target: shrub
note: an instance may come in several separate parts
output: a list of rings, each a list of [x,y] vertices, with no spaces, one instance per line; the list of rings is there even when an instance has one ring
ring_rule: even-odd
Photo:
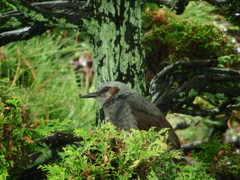
[[[17,91],[18,88],[9,86],[10,84],[8,80],[0,80],[0,148],[0,168],[1,172],[0,175],[0,179],[5,179],[10,176],[10,180],[17,178],[18,174],[27,167],[30,163],[27,158],[27,155],[39,149],[36,145],[33,140],[51,133],[57,130],[64,130],[68,124],[68,121],[64,121],[60,123],[58,120],[46,121],[43,119],[37,119],[34,115],[31,110],[31,105],[27,102],[23,102],[15,95],[14,91]]]
[[[158,27],[157,29],[150,31],[144,39],[144,45],[146,50],[147,58],[147,63],[151,70],[153,70],[154,74],[160,72],[164,63],[172,64],[178,61],[200,60],[209,59],[217,59],[222,56],[227,57],[234,59],[237,53],[233,45],[231,45],[228,37],[217,27],[213,25],[208,25],[195,21],[183,21],[171,20],[171,21]]]
[[[132,130],[132,132],[120,131],[116,130],[114,126],[110,124],[107,124],[100,128],[97,128],[89,134],[79,128],[74,132],[80,136],[84,137],[85,141],[77,146],[70,146],[66,147],[64,152],[60,154],[62,161],[54,164],[50,164],[41,166],[43,170],[48,172],[47,176],[49,180],[76,179],[146,179],[185,179],[189,177],[193,179],[210,179],[210,178],[201,167],[196,166],[189,166],[183,167],[182,166],[170,163],[172,158],[181,158],[179,150],[170,150],[165,142],[166,138],[163,134],[166,130],[166,129],[159,132],[155,132],[153,128],[148,131],[144,131]]]
[[[214,137],[213,139],[200,145],[201,151],[193,154],[194,157],[197,162],[200,163],[209,174],[219,180],[234,179],[239,179],[240,175],[240,163],[239,165],[240,159],[239,154],[237,153],[235,148],[228,144],[223,144],[216,138],[218,137]]]

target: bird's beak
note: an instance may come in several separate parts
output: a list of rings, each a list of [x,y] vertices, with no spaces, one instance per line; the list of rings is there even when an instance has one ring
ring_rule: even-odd
[[[81,96],[81,98],[94,98],[98,96],[98,92],[94,92],[92,93],[91,93]]]

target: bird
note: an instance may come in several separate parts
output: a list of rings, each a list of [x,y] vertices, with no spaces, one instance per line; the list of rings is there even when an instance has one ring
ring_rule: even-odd
[[[101,108],[103,108],[105,119],[107,122],[111,122],[117,129],[122,130],[131,131],[131,129],[143,130],[147,131],[154,126],[156,131],[159,131],[164,128],[168,128],[168,134],[167,143],[170,145],[171,149],[179,149],[181,145],[178,137],[174,131],[172,127],[160,110],[149,100],[135,91],[126,84],[118,81],[107,81],[97,87],[95,92],[90,93],[83,96],[80,98],[94,98],[98,101]]]

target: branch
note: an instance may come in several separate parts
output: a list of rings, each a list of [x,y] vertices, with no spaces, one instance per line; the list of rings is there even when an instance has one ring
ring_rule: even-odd
[[[63,151],[63,148],[67,146],[68,145],[73,145],[84,140],[82,137],[77,137],[72,134],[68,133],[60,132],[54,132],[49,136],[39,139],[34,140],[34,142],[38,143],[41,146],[45,148],[40,151],[34,152],[33,153],[28,155],[28,157],[23,164],[27,164],[28,168],[44,163],[51,158],[58,156],[58,153]]]
[[[18,0],[12,0],[8,2],[10,2],[17,7],[19,11],[10,11],[0,15],[0,46],[1,46],[10,42],[21,40],[26,40],[36,35],[42,34],[47,30],[55,27],[66,28],[72,28],[76,29],[83,28],[83,21],[88,20],[91,16],[93,12],[89,7],[89,3],[77,3],[65,1],[46,2],[29,4],[23,2]],[[9,38],[11,34],[15,37]]]
[[[41,150],[33,153],[29,155],[28,156],[21,164],[24,167],[25,164],[26,169],[25,169],[17,175],[19,180],[34,179],[46,179],[46,176],[44,172],[39,167],[39,165],[45,164],[51,161],[51,160],[55,160],[60,159],[59,152],[63,152],[63,148],[67,146],[68,145],[74,145],[78,146],[80,142],[84,141],[85,140],[81,137],[77,137],[72,134],[68,133],[59,132],[55,132],[49,136],[39,139],[35,140],[35,142],[41,144],[39,145],[45,148]]]
[[[84,9],[85,5],[84,3],[74,3],[66,1],[51,1],[49,2],[33,3],[30,5],[37,9],[50,11],[50,12],[54,10],[56,12],[60,13],[73,14],[71,13],[82,14],[83,12],[87,12],[85,10],[81,10],[81,8]],[[24,16],[22,12],[15,10],[11,10],[13,11],[6,12],[0,15],[0,24],[6,23],[13,18],[13,17],[18,19]]]
[[[174,112],[182,113],[196,116],[196,115],[205,117],[206,116],[214,116],[225,113],[230,113],[234,110],[239,110],[239,105],[240,87],[239,83],[240,81],[240,72],[234,70],[228,69],[224,69],[214,68],[218,65],[216,60],[204,60],[202,61],[179,62],[167,67],[164,69],[154,77],[150,85],[150,92],[152,96],[152,102],[156,104],[161,111],[165,114],[170,110]],[[203,108],[198,105],[194,104],[194,101],[197,96],[204,97],[205,100],[210,102],[216,108]]]
[[[216,67],[219,61],[215,60],[205,60],[203,61],[198,61],[182,62],[178,62],[176,63],[166,67],[153,78],[150,84],[150,86],[149,91],[152,96],[152,102],[156,104],[163,113],[165,114],[169,111],[172,106],[173,108],[171,101],[174,99],[169,99],[174,97],[175,96],[173,90],[175,90],[178,82],[174,80],[176,80],[176,78],[186,75],[185,79],[180,83],[184,83],[187,77],[187,74],[183,71],[187,71],[186,72],[190,70],[194,71],[197,69],[208,67]],[[174,77],[172,76],[175,75]]]
[[[15,30],[6,32],[0,34],[0,46],[4,45],[8,43],[17,41],[22,40],[27,40],[37,35],[41,35],[43,33],[47,30],[49,29],[49,27],[45,28],[42,28],[37,26],[36,28],[27,27],[19,30]]]
[[[183,150],[184,154],[187,154],[194,150],[196,152],[198,152],[202,150],[199,146],[200,145],[204,142],[196,141],[194,142],[193,142],[186,144],[182,145],[181,148]],[[233,145],[235,148],[240,149],[240,142],[237,138],[236,140],[232,140],[225,143],[227,143]]]

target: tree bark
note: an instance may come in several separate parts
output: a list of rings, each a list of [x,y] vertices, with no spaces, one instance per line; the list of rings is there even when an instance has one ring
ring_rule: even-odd
[[[104,0],[95,4],[95,16],[90,21],[86,23],[87,28],[91,43],[93,47],[94,70],[96,83],[98,85],[105,81],[112,81],[114,80],[126,83],[130,83],[134,89],[141,93],[145,93],[146,90],[144,76],[145,72],[143,64],[144,54],[142,44],[142,8],[145,1],[139,0],[128,0],[124,1],[112,0]]]

